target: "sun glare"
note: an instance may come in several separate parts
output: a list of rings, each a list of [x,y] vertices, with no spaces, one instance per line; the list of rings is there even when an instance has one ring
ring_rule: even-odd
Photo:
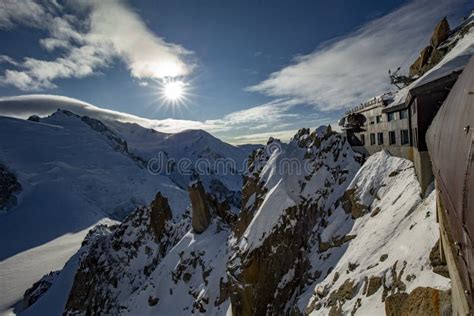
[[[156,85],[156,89],[153,90],[153,94],[157,97],[156,101],[158,102],[159,106],[168,110],[172,111],[173,115],[177,113],[187,109],[190,103],[189,97],[192,95],[191,92],[192,89],[190,83],[185,81],[180,78],[166,78],[155,81]]]
[[[163,87],[163,94],[166,99],[173,102],[174,101],[178,101],[183,98],[184,94],[184,82],[180,81],[172,81],[165,83]]]

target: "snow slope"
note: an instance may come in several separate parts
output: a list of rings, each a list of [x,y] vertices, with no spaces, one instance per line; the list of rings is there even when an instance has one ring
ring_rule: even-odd
[[[109,120],[105,123],[91,118],[81,117],[71,112],[59,110],[52,115],[41,119],[37,122],[0,116],[0,162],[13,172],[21,186],[21,191],[16,194],[18,204],[0,215],[0,291],[0,311],[4,311],[21,298],[23,292],[44,274],[61,268],[67,259],[76,252],[84,235],[98,222],[109,217],[116,219],[122,218],[137,206],[149,204],[158,190],[168,198],[175,217],[180,218],[190,203],[186,188],[191,177],[178,174],[152,174],[147,169],[146,160],[159,152],[167,152],[171,158],[195,161],[206,154],[233,159],[241,165],[249,152],[223,142],[202,131],[187,131],[175,135],[162,133],[133,124]],[[240,200],[241,174],[235,173],[228,175],[204,175],[209,189],[222,199],[230,197],[237,204]],[[48,99],[27,98],[29,109],[46,104]],[[49,100],[59,107],[65,101],[51,96]],[[42,263],[31,270],[31,260]]]
[[[158,159],[163,173],[166,165],[172,164],[175,166],[165,172],[174,182],[182,188],[186,188],[190,181],[197,177],[201,179],[206,189],[212,193],[212,181],[220,181],[228,191],[239,192],[242,186],[242,175],[246,167],[246,160],[253,147],[236,147],[221,141],[203,130],[188,130],[174,134],[161,133],[154,130],[144,128],[136,124],[124,123],[117,121],[104,121],[109,126],[126,140],[131,151],[147,160]],[[189,162],[189,166],[178,163],[185,161]],[[240,199],[233,205],[239,208]],[[180,171],[179,166],[185,166]]]
[[[387,152],[381,151],[370,157],[354,178],[348,190],[354,189],[358,202],[367,207],[367,213],[354,220],[346,214],[340,205],[328,220],[329,224],[321,234],[324,242],[336,236],[348,235],[355,236],[348,244],[340,248],[332,248],[324,252],[325,256],[313,249],[312,266],[316,269],[325,269],[332,267],[328,274],[300,296],[298,303],[301,309],[316,315],[327,315],[332,308],[348,314],[354,311],[356,315],[379,315],[385,313],[384,300],[386,296],[400,292],[410,293],[414,289],[420,286],[437,288],[445,290],[450,288],[450,280],[432,272],[429,258],[429,254],[439,237],[435,208],[435,196],[434,191],[424,199],[420,198],[420,187],[415,175],[412,163],[407,160],[390,156]],[[352,282],[351,298],[339,299],[335,293],[347,282]],[[370,278],[380,278],[381,283],[374,293],[367,292]]]
[[[0,161],[14,172],[22,186],[22,191],[18,194],[19,204],[0,216],[0,263],[6,276],[1,278],[2,288],[1,302],[2,310],[9,305],[42,274],[61,268],[67,258],[76,251],[85,232],[92,226],[105,217],[124,214],[141,204],[147,205],[158,190],[169,196],[177,213],[183,212],[188,205],[187,192],[178,187],[166,177],[151,175],[128,156],[122,152],[114,150],[108,138],[92,129],[77,117],[58,112],[41,123],[2,117],[0,119]],[[52,251],[43,254],[47,259],[37,266],[35,273],[26,273],[29,269],[26,258],[40,262],[42,257],[29,257],[34,249],[41,249],[41,253],[47,249]],[[14,271],[9,271],[7,267],[13,267]],[[68,236],[77,236],[72,239]]]
[[[384,312],[384,300],[394,293],[409,293],[417,287],[426,286],[444,290],[450,287],[449,280],[433,272],[429,255],[439,236],[434,212],[435,204],[433,192],[423,199],[411,161],[394,157],[384,151],[374,154],[360,167],[360,157],[351,150],[343,136],[332,132],[326,127],[324,132],[313,133],[303,128],[286,147],[279,146],[277,140],[271,140],[266,147],[254,153],[246,177],[244,205],[237,221],[227,222],[214,211],[209,227],[200,235],[192,231],[188,212],[180,218],[168,216],[159,230],[151,212],[161,213],[167,209],[166,204],[154,202],[151,207],[138,209],[119,225],[92,234],[83,247],[55,277],[49,290],[24,312],[29,315],[59,315],[66,305],[67,312],[136,315],[166,314],[171,315],[191,314],[220,315],[269,312],[281,313],[294,312],[321,315],[336,313],[362,315],[378,315]],[[312,167],[301,173],[281,169],[281,163],[291,158]],[[246,228],[239,233],[240,224]],[[72,288],[69,296],[63,294]]]
[[[0,312],[7,314],[14,313],[12,305],[22,298],[25,290],[29,288],[46,273],[50,271],[55,271],[63,268],[63,264],[80,248],[80,245],[87,233],[93,226],[90,226],[78,232],[65,234],[53,240],[39,246],[24,251],[20,253],[0,261],[0,295],[1,301]],[[106,219],[99,221],[99,223],[109,224],[113,222]],[[75,270],[70,273],[74,274]]]

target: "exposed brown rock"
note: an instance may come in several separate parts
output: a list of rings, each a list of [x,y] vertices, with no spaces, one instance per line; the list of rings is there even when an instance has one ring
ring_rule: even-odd
[[[409,74],[412,78],[414,76],[418,76],[422,75],[423,71],[423,67],[427,64],[433,50],[433,46],[427,46],[421,51],[419,56],[415,61],[410,67]]]
[[[430,260],[430,262],[433,268],[433,272],[434,272],[443,276],[450,279],[449,272],[446,261],[442,259],[440,247],[440,241],[438,240],[432,249],[429,256]]]
[[[406,285],[402,280],[403,276],[407,263],[408,262],[404,261],[401,269],[397,272],[398,259],[386,273],[385,277],[383,280],[383,284],[382,301],[386,301],[387,296],[406,291]],[[391,283],[387,284],[385,282],[388,276],[387,274],[390,274]]]
[[[356,192],[357,188],[353,188],[345,191],[343,197],[341,197],[340,201],[341,205],[345,211],[345,212],[349,214],[350,213],[354,219],[361,217],[366,211],[368,207],[358,202],[360,202],[356,195]]]
[[[232,285],[231,298],[233,315],[253,315],[278,314],[284,309],[288,302],[288,298],[292,296],[298,285],[304,283],[307,278],[306,272],[308,271],[309,263],[305,258],[305,248],[312,228],[316,220],[316,208],[291,207],[285,210],[285,214],[282,225],[275,229],[265,240],[261,246],[250,253],[241,254],[233,260],[241,261],[241,266],[234,265],[232,259],[228,265],[228,271],[231,276],[230,280]],[[290,269],[294,269],[294,276],[286,285],[279,287],[280,280]],[[295,221],[296,225],[289,229],[285,229],[290,221]],[[274,245],[282,246],[274,252]],[[271,255],[276,253],[280,255]]]
[[[450,291],[441,291],[433,288],[423,287],[418,287],[411,292],[404,303],[402,311],[402,315],[405,316],[411,315],[426,316],[443,315],[445,310],[451,310],[450,299]]]
[[[381,209],[378,207],[374,209],[370,215],[372,217],[374,217],[380,213]]]
[[[450,28],[446,18],[443,18],[436,26],[433,32],[430,40],[430,44],[421,51],[419,57],[415,61],[410,67],[409,73],[410,77],[414,77],[421,76],[434,66],[440,62],[445,55],[449,49],[439,47],[440,44],[447,40],[450,34]]]
[[[403,306],[409,294],[405,293],[398,293],[390,296],[386,298],[385,303],[385,314],[388,316],[402,316],[402,312]]]
[[[357,291],[358,287],[358,285],[354,282],[355,281],[350,279],[346,279],[344,283],[336,290],[332,292],[331,293],[327,301],[327,305],[332,307],[337,306],[340,302],[341,306],[345,301],[350,300],[354,297]]]
[[[391,316],[438,316],[450,314],[451,308],[451,296],[450,291],[441,291],[433,288],[423,287],[418,287],[412,291],[409,295],[405,293],[399,293],[391,295],[385,300],[385,307],[386,315]]]
[[[261,205],[264,199],[264,195],[267,190],[264,186],[264,183],[259,181],[258,175],[252,177],[245,177],[244,182],[245,184],[242,191],[242,206],[240,214],[238,219],[233,229],[237,237],[241,237],[252,220],[255,212]],[[252,205],[247,205],[251,198],[254,199],[253,203],[249,203]]]
[[[163,236],[165,230],[165,226],[167,221],[172,219],[172,213],[168,201],[168,199],[163,196],[159,191],[155,197],[154,201],[150,205],[151,212],[150,213],[150,219],[151,227],[153,230],[155,237],[155,241],[160,241]]]
[[[376,293],[378,290],[382,285],[382,278],[377,276],[372,276],[368,281],[366,296],[370,296]]]
[[[333,238],[329,241],[319,241],[319,252],[321,253],[326,251],[330,249],[331,248],[339,247],[343,245],[345,243],[355,238],[357,236],[355,235],[344,235],[342,236],[337,237],[339,236],[331,237]]]
[[[449,37],[450,31],[450,26],[445,16],[436,26],[432,35],[430,42],[431,46],[435,48],[437,47]]]
[[[145,277],[149,276],[160,262],[162,258],[174,245],[181,238],[180,234],[173,236],[168,233],[171,224],[171,212],[167,199],[163,197],[161,193],[157,193],[154,201],[147,207],[140,207],[126,217],[122,223],[111,227],[103,225],[98,225],[90,231],[82,246],[87,248],[80,260],[79,266],[74,276],[74,280],[65,307],[65,314],[80,314],[89,315],[104,314],[113,315],[120,314],[120,305],[116,300],[117,296],[126,286],[138,286],[134,282],[139,282],[140,277],[132,278],[141,274]],[[140,268],[130,265],[130,261],[137,256],[139,251],[143,251],[144,266]],[[157,298],[151,297],[148,304],[157,304]],[[157,243],[155,247],[151,246],[153,242]]]
[[[210,210],[206,195],[203,187],[201,181],[196,181],[190,185],[189,190],[189,196],[191,201],[192,207],[192,225],[194,232],[199,233],[197,234],[204,232],[210,224],[211,218]]]

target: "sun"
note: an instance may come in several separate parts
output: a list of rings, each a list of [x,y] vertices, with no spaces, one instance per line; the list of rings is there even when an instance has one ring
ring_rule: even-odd
[[[179,112],[187,110],[192,103],[190,97],[194,95],[192,92],[192,84],[182,78],[173,77],[164,78],[155,80],[153,86],[152,93],[154,101],[152,103],[156,102],[158,107],[163,108],[167,111],[171,111],[175,115]]]
[[[180,101],[184,98],[185,92],[185,84],[182,80],[178,80],[176,81],[168,81],[163,84],[162,89],[162,94],[165,99],[170,102],[175,103]]]

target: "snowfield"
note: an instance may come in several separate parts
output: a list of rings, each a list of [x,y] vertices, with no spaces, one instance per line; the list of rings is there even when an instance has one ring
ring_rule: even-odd
[[[243,164],[248,152],[243,149],[227,144],[202,131],[187,131],[177,135],[161,133],[137,125],[110,120],[104,124],[100,121],[80,116],[68,111],[58,110],[53,115],[33,121],[0,116],[0,163],[13,173],[21,186],[21,192],[15,193],[17,204],[0,213],[0,313],[12,308],[12,304],[20,300],[26,290],[44,274],[60,269],[64,264],[79,248],[84,235],[99,222],[122,219],[138,206],[148,205],[158,191],[167,197],[175,217],[180,218],[189,205],[187,186],[190,178],[178,174],[152,174],[147,169],[146,160],[159,152],[167,152],[172,159],[185,158],[195,162],[204,152],[211,156],[232,158],[239,164]],[[212,175],[208,177],[203,176],[205,183],[214,185],[216,196],[235,195],[235,202],[240,201],[239,193],[242,182],[241,176],[235,173],[228,176]],[[49,100],[59,107],[64,102],[73,101],[50,96]],[[26,100],[30,109],[35,105],[36,99],[31,97]],[[49,99],[38,98],[39,107]]]
[[[246,304],[264,304],[262,309],[277,307],[280,312],[296,309],[303,314],[322,315],[337,311],[344,314],[367,315],[383,315],[385,298],[396,293],[408,293],[421,285],[445,290],[450,288],[450,280],[434,273],[428,256],[439,238],[435,215],[435,199],[434,192],[423,198],[411,161],[391,156],[385,151],[374,154],[361,166],[360,156],[352,151],[345,138],[327,128],[312,133],[307,129],[300,130],[290,143],[277,151],[271,150],[279,141],[274,140],[254,154],[246,176],[246,184],[256,183],[255,192],[247,191],[245,213],[251,218],[240,237],[236,228],[241,222],[228,222],[214,212],[210,224],[202,234],[196,234],[190,226],[189,208],[179,209],[173,195],[168,199],[171,212],[158,233],[153,225],[166,208],[162,202],[155,204],[165,208],[141,208],[131,214],[121,223],[112,227],[96,226],[78,251],[79,240],[87,231],[88,227],[73,235],[63,235],[33,249],[28,249],[2,261],[2,281],[12,285],[2,297],[3,312],[20,313],[22,306],[12,307],[26,289],[42,275],[59,268],[73,252],[77,251],[57,274],[44,278],[52,284],[45,293],[39,293],[35,303],[21,313],[28,315],[61,315],[65,308],[72,313],[96,312],[126,315],[149,314],[196,314],[231,315],[234,308],[245,308]],[[290,157],[313,166],[301,174],[279,170],[280,162]],[[18,206],[2,216],[8,218],[21,210],[29,184],[22,173],[17,172],[18,178],[26,185]],[[252,285],[255,270],[264,279],[262,285]],[[122,152],[112,151],[117,155],[136,166],[136,162]],[[62,131],[68,126],[59,127],[51,122],[45,128]],[[255,290],[255,296],[245,297],[245,291],[251,285]],[[93,297],[75,297],[69,294],[93,293]],[[39,124],[15,120],[14,124]],[[184,192],[178,187],[174,187],[176,195]],[[165,178],[166,183],[171,186],[175,183]],[[46,263],[38,268],[39,261]]]
[[[439,238],[439,230],[436,222],[435,193],[431,192],[423,200],[420,196],[420,187],[415,175],[413,165],[409,160],[390,156],[387,152],[381,151],[370,157],[359,171],[349,186],[348,190],[354,189],[359,202],[367,207],[368,213],[352,221],[340,206],[329,219],[329,225],[321,235],[323,239],[327,240],[336,236],[348,235],[355,236],[343,249],[329,250],[329,259],[321,261],[319,254],[315,253],[312,259],[313,267],[329,266],[334,267],[329,274],[301,297],[299,303],[303,310],[315,300],[320,300],[313,293],[329,292],[339,288],[349,279],[356,285],[356,292],[351,299],[344,302],[342,312],[350,314],[356,305],[361,305],[356,310],[358,315],[379,315],[385,312],[383,297],[384,289],[388,293],[405,292],[409,293],[415,288],[421,286],[446,290],[450,288],[450,280],[434,273],[430,264],[429,253]],[[367,294],[368,280],[374,277],[380,278],[382,283],[375,293]],[[310,313],[316,315],[327,315],[329,309],[321,308]],[[403,285],[397,287],[393,284],[397,278]],[[319,301],[324,302],[328,296]]]

